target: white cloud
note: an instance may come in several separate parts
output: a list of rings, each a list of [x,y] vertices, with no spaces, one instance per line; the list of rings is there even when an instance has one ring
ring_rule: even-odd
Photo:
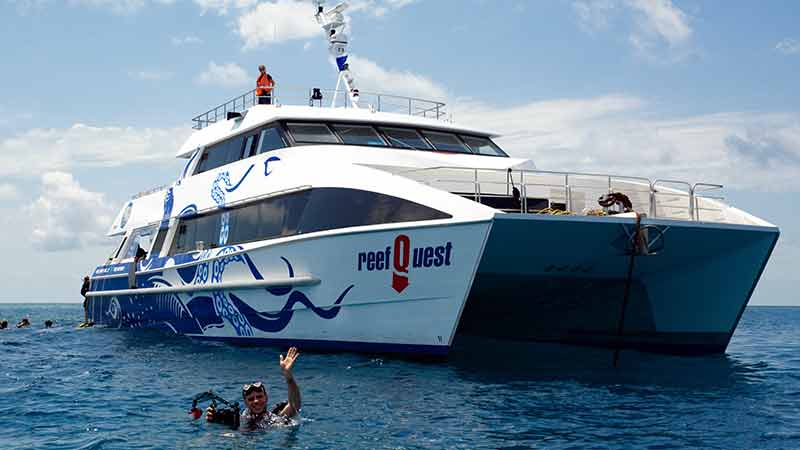
[[[658,36],[667,42],[671,46],[681,45],[687,42],[691,36],[692,32],[686,14],[673,4],[671,0],[626,0],[629,6],[640,13],[639,23],[640,29],[643,34],[642,38],[653,36]]]
[[[311,3],[300,2],[293,0],[276,0],[278,1],[260,3],[253,9],[242,14],[238,19],[238,34],[243,39],[245,49],[252,49],[280,42],[297,39],[307,39],[317,36],[321,38],[322,32],[313,15],[313,8]]]
[[[16,199],[18,196],[18,191],[15,185],[8,183],[0,183],[0,200],[7,201]]]
[[[101,167],[118,166],[133,162],[165,160],[173,158],[175,153],[191,132],[190,128],[166,128],[162,129],[146,128],[97,127],[81,124],[76,124],[69,128],[63,129],[52,128],[48,129],[40,128],[32,129],[9,138],[0,140],[0,176],[13,175],[36,176],[49,171],[68,170],[79,167]]]
[[[579,19],[579,23],[584,30],[589,31],[603,31],[608,29],[615,12],[618,5],[618,0],[581,0],[579,1],[574,1],[572,5],[575,12]]]
[[[196,4],[201,8],[202,14],[204,14],[210,11],[215,12],[220,15],[225,15],[231,10],[244,9],[252,6],[256,4],[258,0],[194,0],[195,5]]]
[[[534,159],[540,169],[608,173],[658,178],[675,178],[693,182],[722,183],[738,189],[773,190],[782,191],[800,189],[800,180],[796,175],[800,169],[800,114],[773,114],[727,113],[672,119],[653,118],[644,101],[635,97],[621,96],[607,96],[591,99],[541,101],[510,108],[495,108],[485,104],[463,101],[452,106],[458,121],[494,130],[504,135],[499,141],[512,155]]]
[[[196,36],[192,35],[188,35],[184,36],[175,36],[171,37],[170,41],[172,45],[177,47],[195,44],[199,44],[203,43],[203,40]]]
[[[787,55],[792,54],[796,54],[800,53],[800,41],[791,38],[787,38],[777,43],[775,49],[778,51]]]
[[[128,72],[129,77],[140,80],[147,81],[161,81],[166,80],[172,78],[174,74],[172,72],[155,70],[142,70],[138,71],[132,71]]]
[[[240,15],[237,19],[237,31],[244,44],[244,49],[249,50],[287,41],[317,37],[323,39],[321,29],[314,18],[315,9],[312,2],[305,2],[294,0],[275,0],[260,2],[245,0],[194,0],[205,11],[214,10],[221,14],[225,14],[234,9],[239,11]],[[391,11],[405,7],[419,0],[350,0],[347,12],[365,14],[372,17],[382,17]]]
[[[444,100],[447,96],[446,89],[429,78],[406,70],[395,70],[385,69],[369,59],[351,55],[349,59],[350,69],[354,76],[356,84],[359,90],[436,100]]]
[[[617,18],[630,16],[633,21],[628,37],[628,42],[643,55],[654,60],[663,61],[666,54],[668,60],[679,60],[686,56],[693,32],[687,15],[670,0],[576,0],[572,4],[582,30],[590,32],[605,31],[621,28],[612,24]]]
[[[224,87],[238,87],[243,86],[252,81],[245,70],[240,66],[234,63],[229,63],[217,64],[213,61],[208,64],[207,69],[196,77],[195,81],[200,84],[209,85],[218,85]]]
[[[47,172],[42,177],[41,195],[27,208],[33,222],[31,237],[31,242],[35,248],[47,251],[56,251],[74,249],[99,244],[105,244],[104,233],[113,219],[113,210],[106,201],[103,194],[93,192],[83,189],[70,173],[60,172]]]
[[[108,9],[115,14],[129,14],[134,13],[152,3],[158,5],[171,4],[175,2],[175,0],[68,0],[71,4],[91,7]]]

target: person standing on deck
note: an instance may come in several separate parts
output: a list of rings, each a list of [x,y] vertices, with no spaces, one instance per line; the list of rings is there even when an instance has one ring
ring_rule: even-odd
[[[136,274],[138,267],[140,261],[147,258],[147,252],[139,246],[137,246],[137,250],[135,254],[134,258],[129,269],[128,278],[129,284],[129,288],[133,289],[137,288]]]
[[[90,277],[86,275],[83,279],[83,282],[81,290],[81,294],[84,298],[83,302],[83,306],[85,314],[84,324],[89,324],[88,313],[88,298],[86,294],[90,289]]]
[[[272,91],[274,87],[274,79],[267,73],[264,65],[259,65],[259,77],[257,78],[256,89],[256,95],[258,99],[258,104],[272,104]]]

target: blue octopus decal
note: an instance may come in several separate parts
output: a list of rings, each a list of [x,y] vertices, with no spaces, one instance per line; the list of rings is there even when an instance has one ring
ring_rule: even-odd
[[[341,309],[341,304],[354,285],[350,285],[340,295],[332,307],[324,308],[318,307],[302,292],[293,290],[292,286],[276,286],[264,288],[269,294],[279,297],[289,294],[285,304],[278,312],[272,313],[256,311],[240,298],[233,294],[222,291],[212,291],[210,297],[203,295],[197,296],[188,301],[187,306],[204,331],[208,328],[224,326],[226,322],[234,328],[237,336],[254,336],[254,329],[266,332],[278,332],[286,328],[293,317],[295,304],[300,303],[320,317],[327,320],[335,318]],[[224,256],[224,255],[242,250],[240,246],[230,246],[218,250],[216,257],[222,256],[212,261],[178,269],[178,273],[185,284],[203,285],[207,283],[210,275],[210,283],[221,283],[226,266],[234,263],[244,263],[249,269],[253,277],[258,280],[263,280],[263,276],[248,255],[243,253]],[[286,258],[280,257],[287,265],[290,279],[294,277],[294,269]]]
[[[250,165],[250,166],[238,182],[233,185],[230,178],[230,173],[227,171],[220,172],[217,176],[212,184],[211,193],[212,198],[217,205],[221,207],[225,205],[226,199],[226,192],[229,193],[233,192],[240,187],[243,182],[252,170],[255,165]]]

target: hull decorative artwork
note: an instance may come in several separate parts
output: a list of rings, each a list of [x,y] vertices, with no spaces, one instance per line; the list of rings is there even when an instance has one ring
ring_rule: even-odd
[[[262,288],[269,296],[285,297],[285,303],[277,312],[259,311],[248,304],[241,296],[222,290],[216,290],[195,295],[187,294],[183,296],[176,293],[115,296],[109,300],[105,315],[110,326],[135,328],[162,324],[178,334],[202,335],[209,329],[232,329],[237,337],[254,336],[254,331],[273,333],[282,331],[290,324],[295,312],[295,305],[299,304],[324,320],[334,319],[340,311],[342,302],[355,285],[351,284],[345,288],[331,306],[326,308],[317,306],[302,292],[296,290],[291,286],[275,286]],[[265,279],[247,253],[232,253],[240,251],[241,247],[229,246],[219,249],[206,251],[196,256],[196,260],[213,259],[176,269],[181,286],[199,286],[222,283],[226,269],[237,264],[245,267],[255,281]],[[139,279],[140,288],[174,287],[163,276],[163,272],[155,272]],[[287,268],[289,280],[295,277],[294,270],[288,259],[281,257]]]

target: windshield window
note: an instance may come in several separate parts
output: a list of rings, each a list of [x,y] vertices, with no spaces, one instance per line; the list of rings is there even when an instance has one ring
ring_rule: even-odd
[[[423,131],[425,136],[433,145],[436,150],[466,153],[471,153],[471,152],[464,143],[463,144],[455,134],[428,131]]]
[[[499,156],[507,156],[501,149],[488,138],[468,136],[462,136],[461,137],[468,146],[475,152],[482,155]]]
[[[322,124],[304,123],[286,123],[287,127],[296,142],[301,143],[330,143],[337,144],[339,141],[326,125]]]
[[[333,125],[334,129],[345,144],[363,145],[372,146],[386,146],[385,142],[371,126],[342,124]]]
[[[154,240],[157,228],[154,226],[138,229],[133,231],[130,238],[129,237],[125,251],[122,256],[122,259],[126,259],[134,257],[139,247],[148,252],[148,257]]]
[[[261,138],[258,151],[259,154],[265,152],[286,147],[285,144],[281,136],[279,130],[273,126],[262,130],[261,134]]]
[[[412,129],[392,128],[382,128],[380,129],[388,139],[392,147],[415,149],[421,149],[428,150],[430,147],[425,140],[421,137],[417,131]]]

